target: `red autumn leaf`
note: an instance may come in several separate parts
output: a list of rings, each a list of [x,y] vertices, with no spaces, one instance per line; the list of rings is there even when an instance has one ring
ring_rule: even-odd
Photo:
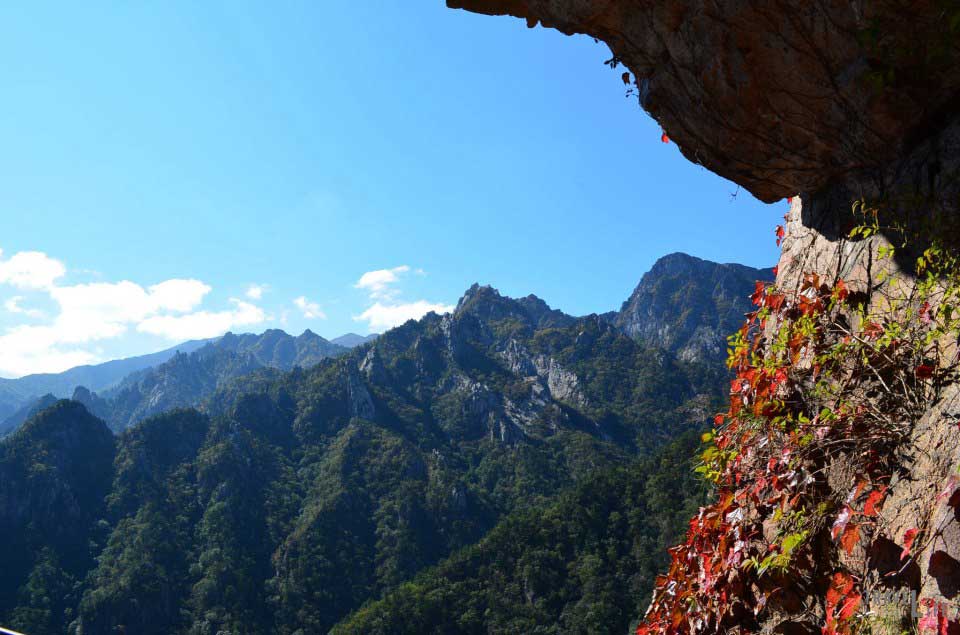
[[[859,526],[851,523],[852,524],[848,524],[840,540],[841,545],[848,555],[852,555],[853,550],[860,538],[860,533]]]
[[[715,426],[721,426],[724,422],[724,415],[722,414],[717,414],[714,418],[714,422]]]
[[[934,366],[927,364],[921,364],[916,367],[915,372],[917,379],[926,379],[932,377],[935,371]]]
[[[919,315],[920,319],[923,324],[929,324],[932,322],[931,309],[929,302],[924,302],[921,306],[919,311]]]
[[[782,225],[778,225],[775,230],[776,238],[777,238],[776,243],[777,246],[780,246],[783,240],[785,233],[784,227]]]
[[[630,82],[630,73],[625,71],[622,75],[622,80],[624,84],[629,84]]]
[[[848,498],[847,502],[849,503],[858,498],[859,498],[862,493],[868,484],[866,480],[861,479],[857,484],[854,490]]]
[[[785,301],[785,296],[782,294],[771,294],[766,297],[765,304],[773,311],[779,311],[782,307]]]
[[[759,306],[763,303],[763,297],[766,289],[765,284],[761,281],[755,281],[755,287],[754,292],[751,296],[751,300],[754,305]]]
[[[871,517],[878,515],[878,507],[885,495],[886,487],[873,491],[869,494],[864,507],[864,515]]]
[[[666,144],[670,142],[670,138],[668,136],[666,132],[663,132],[661,136],[661,142],[665,144]]]
[[[911,528],[906,531],[904,535],[903,542],[904,546],[900,558],[901,561],[910,555],[911,550],[915,540],[919,532],[918,528]]]
[[[813,289],[818,289],[820,286],[820,279],[819,274],[814,272],[810,272],[805,274],[803,278],[802,290]]]
[[[836,299],[842,302],[849,296],[849,292],[843,280],[839,279],[834,287],[833,294]]]
[[[878,324],[869,320],[864,326],[863,330],[864,336],[868,339],[874,339],[880,336],[883,332],[883,328]]]
[[[783,368],[778,368],[775,372],[774,379],[777,384],[782,384],[786,382],[788,378],[787,371]]]
[[[792,204],[793,197],[791,195],[790,197],[786,197],[788,198],[786,199],[788,203],[788,204]]]
[[[836,572],[831,579],[831,584],[827,592],[826,601],[828,607],[834,607],[844,596],[845,598],[853,587],[853,580],[850,575],[842,572]]]
[[[778,265],[775,265],[772,269],[773,276],[775,277],[778,275],[778,271],[779,269]]]

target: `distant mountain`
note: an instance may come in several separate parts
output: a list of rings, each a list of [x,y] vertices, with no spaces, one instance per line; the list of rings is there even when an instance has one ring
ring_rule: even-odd
[[[299,336],[294,337],[279,329],[270,329],[258,335],[252,334],[235,335],[229,332],[209,346],[243,355],[250,355],[259,365],[282,370],[289,370],[295,367],[309,367],[328,357],[332,357],[346,352],[346,347],[333,343],[307,329]]]
[[[618,312],[604,316],[628,335],[675,352],[680,359],[692,361],[703,360],[718,361],[726,358],[726,337],[736,331],[743,323],[745,314],[752,309],[749,298],[757,280],[770,281],[774,279],[772,269],[757,269],[737,264],[719,264],[681,253],[675,253],[660,258],[642,279],[634,291]]]
[[[34,403],[39,396],[49,393],[58,398],[70,397],[77,386],[84,386],[94,391],[101,391],[111,388],[132,372],[160,364],[168,360],[178,352],[190,353],[207,344],[210,340],[194,340],[151,354],[110,361],[101,364],[79,366],[60,373],[34,374],[15,379],[0,378],[0,421],[10,416],[16,410]]]
[[[114,388],[94,397],[99,398],[101,403],[92,408],[98,415],[103,416],[113,430],[121,430],[147,417],[175,408],[198,406],[221,386],[239,377],[264,368],[288,371],[296,367],[307,368],[325,359],[346,353],[348,349],[330,342],[309,330],[295,337],[275,328],[258,335],[228,333],[190,354],[179,353],[164,364],[132,374]]]
[[[366,336],[362,336],[354,333],[348,333],[335,338],[333,338],[330,342],[348,348],[353,348],[378,338],[379,334],[371,334]]]
[[[112,429],[119,431],[146,417],[174,408],[197,406],[223,384],[243,375],[264,368],[271,368],[286,371],[298,367],[309,367],[328,357],[345,353],[348,349],[330,342],[308,330],[296,338],[280,330],[272,329],[258,335],[228,333],[221,337],[201,342],[202,346],[190,353],[176,352],[165,362],[133,372],[105,391],[95,392],[84,386],[78,386],[72,392],[71,398],[84,404],[91,412],[107,421]],[[31,416],[56,400],[56,395],[49,394],[42,398],[29,400],[0,423],[0,438],[14,430]]]

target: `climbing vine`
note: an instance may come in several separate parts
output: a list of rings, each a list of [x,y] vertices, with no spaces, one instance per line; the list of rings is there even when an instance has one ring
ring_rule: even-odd
[[[752,299],[756,309],[730,341],[728,365],[736,372],[730,388],[730,410],[716,417],[714,430],[703,437],[706,445],[698,471],[716,486],[716,501],[691,520],[686,542],[671,549],[669,571],[659,578],[653,600],[637,634],[718,632],[735,625],[746,631],[757,630],[766,612],[818,611],[825,635],[847,634],[859,629],[869,617],[864,609],[867,577],[865,558],[852,558],[857,549],[890,532],[879,515],[896,468],[896,452],[945,385],[957,379],[957,337],[960,332],[960,260],[936,240],[917,253],[904,226],[882,226],[878,206],[860,200],[852,206],[856,222],[849,240],[872,240],[881,270],[893,269],[895,259],[912,253],[915,275],[908,282],[898,275],[857,284],[856,293],[843,278],[828,280],[814,273],[805,274],[796,290],[758,282]],[[906,565],[928,528],[914,527],[889,538],[901,544],[900,560]],[[837,568],[825,578],[813,558],[821,559],[826,545]],[[804,596],[820,597],[819,608],[801,606]],[[777,245],[786,238],[782,227],[776,228]],[[946,615],[939,605],[926,610]]]

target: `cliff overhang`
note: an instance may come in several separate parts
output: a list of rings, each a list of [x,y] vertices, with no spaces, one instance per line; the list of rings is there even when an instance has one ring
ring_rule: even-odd
[[[937,132],[960,104],[960,6],[947,0],[854,2],[797,2],[784,0],[720,2],[698,0],[628,1],[623,0],[447,0],[447,6],[490,15],[510,15],[569,34],[584,34],[605,41],[618,61],[629,69],[641,103],[689,159],[746,188],[762,201],[771,202],[800,193],[814,193],[837,181],[885,166]]]

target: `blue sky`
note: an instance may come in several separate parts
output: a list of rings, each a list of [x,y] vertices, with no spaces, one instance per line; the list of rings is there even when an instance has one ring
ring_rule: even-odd
[[[683,159],[675,145],[659,143],[660,129],[625,92],[620,73],[603,65],[610,53],[604,44],[539,28],[529,31],[521,20],[487,17],[446,9],[442,2],[203,2],[77,4],[5,3],[0,9],[0,85],[4,86],[0,155],[0,376],[13,376],[157,350],[189,336],[280,327],[298,333],[307,327],[329,338],[350,331],[365,333],[430,308],[450,306],[475,281],[492,284],[508,295],[534,293],[567,312],[581,314],[615,309],[660,255],[678,250],[719,261],[770,267],[777,258],[771,233],[786,204],[763,205],[730,183]]]

